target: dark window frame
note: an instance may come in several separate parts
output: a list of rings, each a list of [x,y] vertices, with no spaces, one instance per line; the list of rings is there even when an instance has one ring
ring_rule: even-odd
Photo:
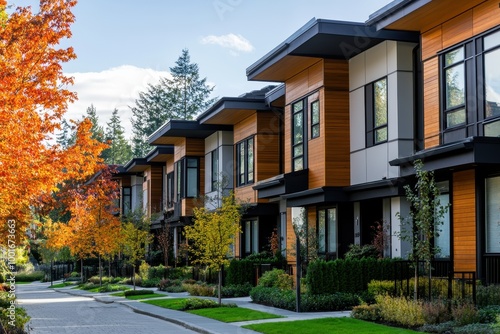
[[[172,208],[174,204],[175,192],[175,173],[173,172],[169,172],[171,173],[167,173],[167,203],[166,201],[167,208]]]
[[[236,181],[237,186],[244,186],[255,183],[255,152],[256,148],[255,141],[255,136],[252,135],[239,142],[235,145],[236,153]],[[250,143],[251,143],[252,151],[251,160],[249,152]]]
[[[310,127],[311,127],[310,131],[311,135],[311,139],[319,138],[321,134],[320,128],[321,120],[321,113],[319,99],[316,99],[310,103],[310,115],[311,123]],[[317,111],[318,113],[317,118],[317,122],[314,121],[314,117],[313,113],[315,108],[314,109],[314,105],[317,105]],[[315,129],[317,129],[317,132],[315,132]]]
[[[308,125],[307,127],[308,121],[308,106],[307,102],[309,97],[304,97],[296,101],[291,104],[291,160],[291,170],[296,171],[303,170],[308,168],[307,154],[308,150],[308,132],[307,134]],[[295,122],[296,116],[302,117],[302,122],[301,129],[302,141],[296,141],[296,135],[295,130],[296,126]],[[302,168],[296,168],[296,161],[300,160],[302,158]],[[300,147],[302,146],[301,154],[296,154],[296,149]],[[295,111],[295,106],[299,104],[302,104],[302,108]]]
[[[200,162],[199,157],[183,157],[183,158],[175,162],[175,182],[176,188],[175,192],[177,201],[187,198],[195,198],[199,196],[200,188]],[[190,180],[188,170],[195,169],[196,171],[196,194],[188,194],[189,190],[188,187]],[[196,167],[189,166],[189,162],[193,162],[194,160],[196,163]]]
[[[387,76],[385,76],[365,85],[365,117],[366,133],[365,144],[367,148],[388,142],[389,117],[388,94],[389,87],[388,86],[388,80]],[[385,81],[385,112],[386,122],[382,124],[376,125],[376,98],[375,94],[376,84],[381,81]],[[385,140],[377,140],[377,132],[385,129]]]
[[[335,207],[329,207],[321,208],[316,211],[316,227],[318,242],[318,254],[323,255],[328,255],[329,259],[333,256],[335,259],[338,255],[338,249],[339,245],[338,241],[339,239],[338,232],[339,234],[338,211],[338,207],[334,206]],[[334,209],[335,209],[335,215],[336,219],[334,229],[335,227],[335,238],[336,238],[335,242],[336,250],[330,250],[329,235],[330,235],[329,230],[330,228],[328,211]],[[320,251],[319,245],[320,241],[320,212],[324,212],[325,221],[324,232],[324,251]]]
[[[211,191],[216,191],[219,185],[219,152],[218,148],[210,152],[211,162]]]
[[[132,210],[132,187],[122,187],[122,195],[121,202],[122,206],[121,211],[122,215],[126,215],[130,213]],[[126,206],[125,199],[127,198],[129,199],[128,204],[129,202],[128,210],[126,210]],[[127,190],[130,192],[127,194],[125,194],[125,190]]]

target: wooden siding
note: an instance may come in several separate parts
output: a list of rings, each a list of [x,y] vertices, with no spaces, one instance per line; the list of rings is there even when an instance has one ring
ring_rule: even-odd
[[[251,184],[249,185],[241,186],[235,188],[235,196],[237,199],[246,203],[252,203],[263,202],[263,200],[258,200],[258,195],[257,191],[252,188],[255,184]]]
[[[439,99],[440,95],[439,88],[439,80],[440,76],[439,69],[438,52],[458,44],[499,25],[500,21],[500,9],[497,1],[482,1],[454,2],[452,7],[445,5],[452,0],[445,0],[438,2],[433,2],[410,14],[390,27],[395,28],[406,22],[406,30],[412,25],[422,32],[421,38],[423,67],[424,95],[424,144],[426,149],[440,145],[440,110]]]
[[[129,175],[125,175],[127,176],[122,176],[120,179],[121,188],[122,187],[130,187],[131,185],[131,179]]]
[[[423,92],[424,100],[424,145],[426,149],[440,145],[440,117],[439,94],[439,73],[438,58],[437,56],[424,62],[423,67],[423,74],[424,88]]]
[[[475,187],[475,170],[467,170],[465,171],[457,172],[453,174],[453,185],[452,208],[451,206],[453,221],[453,245],[454,271],[476,271],[476,204],[475,200],[476,196]]]
[[[257,133],[257,114],[255,113],[252,115],[242,120],[238,123],[234,125],[234,143],[236,144],[242,140],[247,138]]]
[[[324,79],[323,68],[323,61],[322,59],[308,68],[298,73],[290,79],[286,81],[286,103],[289,104],[315,90],[324,85],[323,77]]]
[[[204,156],[205,152],[205,141],[204,139],[192,138],[186,138],[186,146],[185,150],[186,152],[185,156]]]

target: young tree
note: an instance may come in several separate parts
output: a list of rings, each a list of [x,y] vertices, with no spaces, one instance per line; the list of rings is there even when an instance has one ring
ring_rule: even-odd
[[[160,246],[162,253],[163,253],[164,263],[165,266],[168,267],[169,252],[171,247],[172,240],[170,226],[169,224],[166,224],[161,230],[159,234],[157,236],[158,243]]]
[[[189,51],[184,49],[175,66],[170,68],[171,78],[162,78],[159,84],[155,85],[149,85],[146,92],[140,93],[139,98],[135,102],[135,106],[131,108],[133,116],[132,118],[133,136],[133,152],[135,157],[142,157],[151,149],[147,142],[147,138],[163,124],[171,119],[191,119],[198,113],[206,109],[215,99],[208,99],[213,89],[206,82],[206,78],[200,79],[199,70],[197,63],[191,63]]]
[[[223,196],[221,206],[212,211],[208,210],[206,206],[200,207],[194,209],[194,225],[185,227],[185,234],[190,243],[190,250],[195,256],[194,262],[204,264],[213,269],[218,271],[219,275],[218,290],[218,300],[221,305],[222,267],[229,264],[228,257],[232,255],[232,248],[231,248],[237,235],[241,232],[240,222],[242,206],[237,202],[233,192],[230,192],[227,196]]]
[[[128,216],[122,226],[122,240],[123,254],[128,258],[127,262],[133,266],[133,279],[134,291],[136,286],[136,268],[138,261],[144,259],[146,254],[146,250],[148,246],[152,241],[153,237],[149,231],[149,222],[145,214],[142,209],[137,209]]]
[[[416,173],[416,183],[413,189],[408,185],[405,186],[406,197],[411,206],[409,216],[403,218],[398,211],[397,215],[402,226],[399,236],[402,240],[411,242],[413,246],[409,259],[414,263],[415,276],[414,289],[414,300],[418,299],[417,298],[418,261],[423,261],[427,272],[429,276],[429,284],[431,284],[431,262],[436,254],[439,252],[439,248],[434,245],[433,241],[435,237],[439,236],[440,231],[439,227],[443,222],[443,218],[448,209],[448,206],[442,206],[439,197],[440,193],[435,181],[433,172],[424,170],[423,163],[419,160],[415,160],[414,165]]]
[[[114,165],[117,164],[124,164],[129,161],[132,157],[132,149],[130,145],[125,138],[123,125],[122,127],[120,117],[118,114],[118,110],[114,109],[112,116],[110,120],[107,124],[105,135],[106,140],[110,146],[103,152],[103,157],[106,163]]]

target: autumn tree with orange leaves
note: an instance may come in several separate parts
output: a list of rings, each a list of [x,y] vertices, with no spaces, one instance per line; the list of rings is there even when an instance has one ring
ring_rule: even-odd
[[[58,130],[68,105],[76,99],[76,94],[68,89],[74,79],[63,75],[62,64],[76,57],[72,47],[61,48],[60,43],[71,36],[70,26],[74,21],[74,16],[71,11],[76,4],[76,0],[41,0],[36,12],[31,7],[18,7],[11,13],[6,11],[8,4],[6,0],[0,0],[0,185],[0,240],[7,240],[7,220],[15,221],[17,239],[21,239],[32,218],[32,211],[35,206],[48,210],[51,203],[44,201],[69,182],[87,179],[102,168],[102,161],[98,158],[105,146],[90,138],[89,121],[82,121],[78,126],[76,144],[66,149],[54,144],[50,144]]]

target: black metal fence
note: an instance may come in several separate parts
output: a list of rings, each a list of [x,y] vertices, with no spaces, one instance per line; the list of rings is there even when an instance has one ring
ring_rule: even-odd
[[[395,270],[396,276],[394,282],[395,294],[412,298],[416,293],[417,298],[427,300],[438,299],[461,300],[469,300],[476,303],[476,298],[477,278],[475,272],[453,271],[451,261],[431,261],[431,273],[430,277],[425,262],[419,262],[416,264],[417,268],[417,273],[416,292],[415,290],[415,263],[408,261],[399,261],[395,263]]]

